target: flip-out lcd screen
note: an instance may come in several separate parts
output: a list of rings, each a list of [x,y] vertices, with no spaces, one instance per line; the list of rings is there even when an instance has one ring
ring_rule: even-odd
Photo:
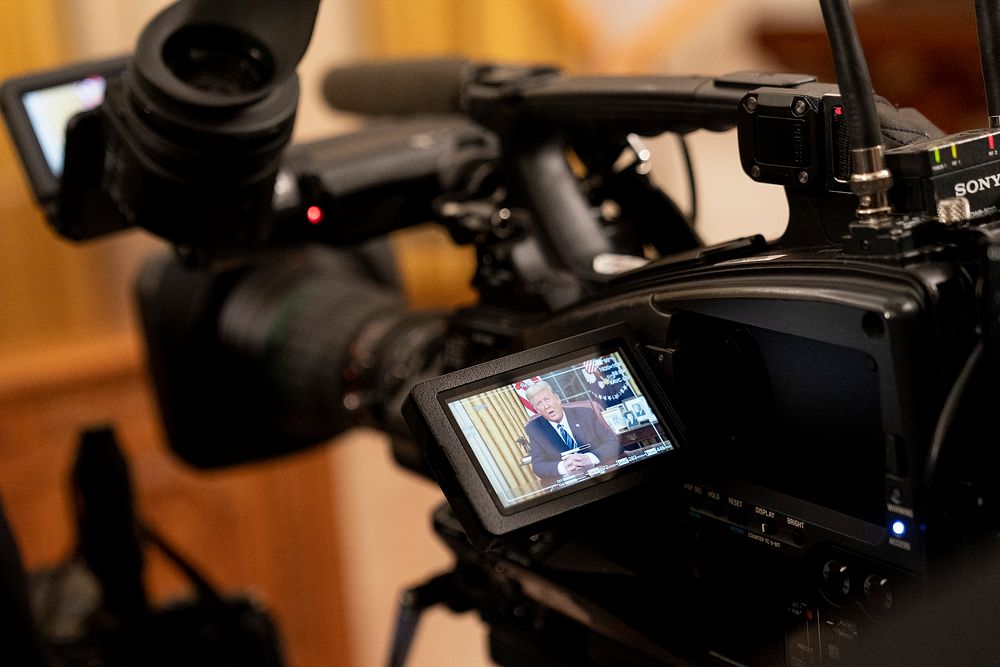
[[[453,506],[473,511],[481,528],[496,535],[519,529],[620,492],[660,474],[659,460],[668,461],[680,447],[676,417],[643,360],[628,326],[617,325],[544,345],[416,385],[404,412],[415,433],[424,437],[425,452]]]
[[[107,80],[101,76],[93,75],[83,79],[48,88],[30,91],[23,95],[23,104],[47,163],[52,173],[57,177],[62,175],[66,128],[70,118],[79,112],[95,108],[103,101]]]
[[[122,76],[128,61],[127,56],[106,60],[79,64],[65,68],[30,74],[5,80],[0,88],[0,107],[37,201],[44,206],[54,205],[58,197],[63,169],[68,124],[75,115],[98,107],[104,99],[109,79]]]

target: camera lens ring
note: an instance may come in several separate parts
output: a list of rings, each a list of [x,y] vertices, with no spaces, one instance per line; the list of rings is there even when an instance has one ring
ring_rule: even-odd
[[[270,93],[273,86],[274,64],[270,63],[270,73],[265,76],[271,57],[265,47],[251,37],[230,28],[205,24],[186,24],[187,17],[180,2],[164,10],[149,23],[139,38],[133,60],[134,67],[142,78],[168,98],[197,108],[237,109],[260,101]],[[244,44],[246,53],[259,49],[259,55],[246,58],[246,62],[257,61],[260,65],[257,78],[261,84],[255,88],[247,87],[241,92],[231,90],[225,94],[196,84],[196,72],[186,72],[182,78],[176,71],[183,61],[184,39],[195,40],[194,44],[202,43],[210,33],[218,34],[233,45]]]
[[[171,34],[164,42],[161,53],[165,65],[174,76],[193,88],[230,98],[254,94],[270,85],[275,71],[274,63],[266,47],[251,36],[228,27],[202,24],[185,25]]]

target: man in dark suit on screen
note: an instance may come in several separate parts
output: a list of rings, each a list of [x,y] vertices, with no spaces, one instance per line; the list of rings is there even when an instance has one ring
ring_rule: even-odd
[[[528,437],[533,472],[546,484],[551,484],[563,476],[580,474],[599,464],[613,461],[621,455],[621,447],[617,437],[601,416],[590,407],[565,407],[547,382],[541,381],[532,385],[525,394],[526,398],[539,415],[526,423],[525,432]]]

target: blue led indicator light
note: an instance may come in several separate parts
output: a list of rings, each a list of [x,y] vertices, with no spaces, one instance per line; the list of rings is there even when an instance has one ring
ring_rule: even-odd
[[[898,538],[904,535],[906,531],[906,526],[904,522],[900,520],[897,520],[892,523],[891,530]]]

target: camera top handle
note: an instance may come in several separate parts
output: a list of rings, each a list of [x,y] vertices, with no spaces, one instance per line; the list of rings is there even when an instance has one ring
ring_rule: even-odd
[[[613,277],[597,270],[599,261],[627,250],[616,248],[603,231],[564,153],[567,147],[606,150],[617,157],[631,135],[655,136],[668,131],[683,134],[700,128],[720,132],[735,126],[740,101],[748,92],[762,86],[793,87],[814,81],[813,76],[746,73],[717,78],[654,76],[607,77],[561,77],[555,69],[476,65],[458,99],[471,118],[498,133],[502,158],[508,162],[514,197],[522,199],[535,216],[537,237],[551,258],[585,283],[600,285]],[[660,249],[669,253],[690,250],[690,244]],[[655,220],[652,225],[663,225],[665,221]]]
[[[759,87],[794,88],[816,80],[812,75],[744,72],[717,77],[691,76],[563,76],[556,68],[543,66],[525,67],[476,62],[458,58],[428,58],[359,63],[332,69],[324,80],[324,95],[329,105],[340,110],[371,115],[406,115],[424,113],[465,112],[494,131],[504,131],[503,118],[527,119],[534,124],[562,127],[588,127],[607,135],[633,133],[648,136],[669,132],[685,133],[698,129],[722,131],[736,126],[738,102],[750,91]]]
[[[751,179],[785,186],[791,211],[788,230],[778,244],[784,247],[839,245],[854,215],[846,173],[840,174],[848,139],[835,131],[843,108],[837,86],[817,83],[811,75],[744,72],[717,77],[665,76],[568,76],[551,67],[517,67],[449,58],[402,60],[346,66],[329,72],[324,87],[327,102],[338,109],[375,115],[462,111],[498,135],[503,163],[517,199],[533,213],[535,232],[551,263],[585,282],[600,284],[608,279],[593,270],[593,260],[603,254],[621,252],[610,244],[581,189],[580,179],[559,155],[567,147],[618,156],[631,135],[683,134],[699,129],[718,131],[739,127],[741,163]],[[912,110],[901,110],[882,100],[876,105],[885,145],[893,148],[941,135],[940,131]],[[691,232],[691,243],[685,245],[682,235],[672,235],[673,244],[652,243],[663,253],[686,251],[698,244]],[[776,153],[772,147],[785,147],[787,155]]]

